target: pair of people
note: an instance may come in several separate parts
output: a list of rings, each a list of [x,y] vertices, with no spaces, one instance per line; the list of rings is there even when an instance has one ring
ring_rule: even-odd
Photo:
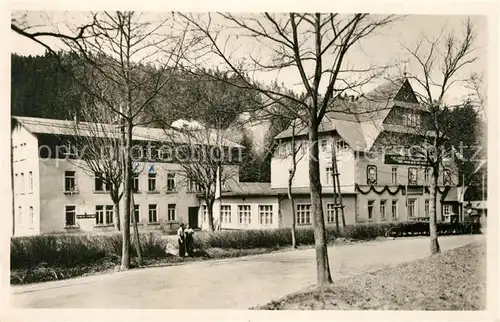
[[[184,258],[187,251],[188,256],[192,257],[193,255],[193,240],[194,230],[188,225],[184,226],[184,224],[181,224],[179,229],[178,230],[177,234],[179,247],[179,256]]]

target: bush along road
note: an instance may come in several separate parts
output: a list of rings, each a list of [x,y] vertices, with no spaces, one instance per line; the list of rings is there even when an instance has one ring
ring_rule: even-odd
[[[71,235],[49,235],[11,238],[11,284],[28,284],[69,278],[111,271],[119,264],[122,238],[120,234],[103,236]],[[195,252],[193,258],[182,259],[178,257],[175,238],[154,233],[141,234],[141,239],[144,261],[143,266],[172,265],[201,260],[216,259],[266,253],[291,247],[291,229],[276,229],[274,230],[254,230],[203,232],[195,235]],[[332,227],[328,229],[329,242],[342,240],[361,241],[372,240],[378,237],[403,237],[428,235],[428,224],[424,222],[398,222],[381,224],[364,224],[347,226],[337,233]],[[462,223],[458,224],[440,223],[438,227],[439,235],[480,233],[478,224]],[[305,246],[314,244],[314,237],[312,228],[297,229],[297,244]],[[137,267],[135,248],[131,247],[132,268]]]

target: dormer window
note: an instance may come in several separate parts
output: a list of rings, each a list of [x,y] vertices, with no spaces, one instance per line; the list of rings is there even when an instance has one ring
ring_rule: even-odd
[[[346,149],[348,149],[348,144],[343,140],[341,139],[336,141],[336,148],[338,151]]]
[[[412,111],[410,112],[406,112],[403,116],[403,123],[405,126],[414,127],[420,127],[421,125],[421,116],[419,113]]]

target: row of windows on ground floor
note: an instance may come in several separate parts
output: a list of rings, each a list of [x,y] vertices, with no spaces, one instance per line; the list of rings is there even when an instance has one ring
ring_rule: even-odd
[[[398,208],[399,200],[394,199],[392,200],[380,200],[378,206],[378,214],[381,221],[386,221],[388,217],[388,213],[389,201],[390,203],[390,214],[393,220],[398,220]],[[408,198],[406,205],[406,212],[408,219],[419,217],[418,200],[417,198]],[[377,211],[377,207],[376,200],[368,200],[367,203],[368,216],[368,220],[373,221]],[[445,221],[449,221],[452,214],[452,206],[444,204],[442,213]],[[430,217],[430,199],[424,199],[424,208],[423,217]]]
[[[115,210],[113,205],[95,205],[95,226],[105,226],[114,224],[114,220]],[[65,205],[65,226],[69,227],[76,226],[77,212],[77,207],[74,205]],[[148,204],[147,211],[148,215],[147,220],[148,223],[159,223],[159,208],[157,204]],[[130,223],[133,223],[134,218],[137,223],[143,222],[141,214],[141,205],[135,203],[134,208],[134,212],[130,219]],[[167,221],[172,222],[176,221],[176,204],[167,204]]]
[[[393,200],[379,200],[378,211],[379,217],[381,221],[388,220],[389,214],[393,220],[399,220],[398,209],[399,200],[395,199]],[[296,224],[312,224],[311,209],[311,203],[296,204]],[[258,216],[259,224],[273,224],[274,213],[273,205],[258,205]],[[237,222],[240,224],[251,224],[252,218],[252,205],[236,205]],[[339,207],[336,207],[334,203],[326,203],[325,215],[326,223],[336,223],[340,214]],[[408,218],[414,218],[419,217],[417,198],[409,198],[407,204],[407,214]],[[233,219],[232,205],[221,205],[220,211],[221,215],[222,223],[232,223]],[[367,200],[368,220],[371,221],[375,219],[376,209],[376,200]],[[443,205],[443,218],[448,221],[452,213],[451,205]],[[430,212],[430,199],[425,199],[424,204],[424,216],[429,218]],[[208,219],[207,207],[203,204],[203,221],[207,223]]]

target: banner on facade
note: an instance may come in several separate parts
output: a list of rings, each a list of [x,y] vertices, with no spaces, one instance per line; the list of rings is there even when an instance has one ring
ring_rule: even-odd
[[[384,163],[387,164],[408,165],[418,165],[423,166],[427,165],[427,161],[425,157],[421,156],[401,155],[396,154],[390,155],[386,154],[384,157]]]

